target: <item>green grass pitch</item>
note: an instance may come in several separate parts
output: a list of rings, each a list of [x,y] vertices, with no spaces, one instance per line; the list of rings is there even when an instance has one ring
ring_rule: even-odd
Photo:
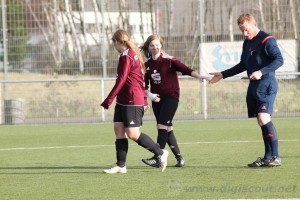
[[[175,159],[170,151],[167,170],[162,173],[156,168],[147,167],[141,162],[141,158],[146,158],[153,155],[130,140],[129,152],[127,160],[128,174],[104,174],[103,169],[113,166],[115,162],[113,123],[50,125],[34,125],[0,126],[0,200],[7,200],[48,200],[139,199],[250,199],[271,198],[275,199],[290,198],[300,198],[300,149],[300,118],[280,119],[275,118],[273,121],[277,128],[282,167],[252,169],[245,166],[264,153],[260,130],[255,119],[235,120],[179,121],[174,122],[175,132],[187,165],[183,168],[174,168]],[[142,130],[156,140],[155,122],[144,122]]]

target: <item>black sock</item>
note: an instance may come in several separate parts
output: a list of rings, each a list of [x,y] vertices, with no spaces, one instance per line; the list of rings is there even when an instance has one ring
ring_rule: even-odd
[[[158,143],[161,149],[165,149],[166,143],[167,145],[168,137],[168,133],[166,129],[158,129],[157,143]]]
[[[174,133],[173,130],[169,132],[168,133],[168,140],[167,142],[171,150],[175,156],[176,159],[183,157],[181,156],[179,147]]]
[[[162,155],[163,153],[162,149],[147,135],[143,133],[141,133],[140,136],[136,142],[139,145],[148,150],[156,155]]]
[[[122,167],[124,167],[126,162],[126,160],[128,149],[128,139],[124,138],[125,139],[116,139],[115,144],[116,148],[117,166]]]

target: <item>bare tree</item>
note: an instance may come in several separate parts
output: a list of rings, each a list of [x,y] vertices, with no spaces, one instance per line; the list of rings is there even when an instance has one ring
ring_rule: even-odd
[[[265,22],[264,13],[263,9],[262,0],[259,0],[259,10],[261,17],[261,21],[262,25],[261,25],[264,30],[265,30],[266,26],[265,28]]]
[[[141,34],[142,40],[143,42],[144,40],[144,32],[143,23],[144,25],[143,20],[143,16],[142,5],[141,0],[138,0],[138,5],[140,16],[140,22],[139,29]]]
[[[65,15],[68,21],[68,23],[70,26],[71,31],[71,35],[75,43],[76,49],[75,47],[75,51],[77,52],[77,54],[79,62],[79,68],[80,72],[84,72],[84,68],[83,57],[80,42],[79,38],[76,31],[75,26],[74,19],[72,17],[71,10],[71,6],[69,2],[69,0],[64,0],[65,6]]]
[[[42,33],[44,37],[46,42],[47,42],[48,46],[51,51],[52,56],[56,64],[58,65],[59,61],[57,58],[56,53],[55,46],[53,46],[51,40],[50,40],[47,32],[42,25],[39,19],[38,19],[31,6],[30,0],[26,0],[26,4],[30,13],[33,17],[38,26]],[[48,22],[50,21],[50,18],[46,8],[44,11],[46,14]],[[49,24],[51,24],[50,22]]]
[[[97,4],[96,0],[92,0],[93,8],[94,8],[95,24],[97,34],[100,38],[102,36],[101,29],[101,27],[100,22],[98,18],[98,14],[100,13],[98,8],[98,4]],[[101,21],[102,25],[105,25],[104,19],[102,17]]]
[[[229,21],[228,26],[229,24],[229,35],[231,43],[233,41],[234,41],[233,26],[233,10],[231,6],[228,10],[228,15]]]
[[[128,30],[129,34],[131,34],[131,30],[129,30],[129,16],[128,18],[129,13],[128,8],[126,10],[126,1],[124,0],[119,0],[119,19],[120,19],[119,23],[121,23],[121,27],[119,27],[127,30]]]
[[[196,49],[198,45],[198,43],[197,39],[200,33],[199,29],[200,19],[200,11],[199,11],[201,4],[200,2],[197,2],[198,5],[196,6],[195,7],[193,3],[192,6],[198,11],[196,11],[194,16],[196,16],[192,19],[196,20],[194,22],[194,31],[192,43],[191,48],[191,50]],[[197,51],[196,53],[198,53]]]
[[[277,27],[278,25],[278,32],[281,33],[282,33],[282,23],[280,9],[278,0],[275,0],[276,14],[276,16],[278,24]]]
[[[111,24],[113,24],[111,18],[110,14],[109,13],[109,12],[107,12],[107,16],[109,24],[113,25]],[[108,32],[112,33],[113,31],[113,26],[108,26],[107,32]],[[105,9],[108,11],[109,10],[108,5],[109,4],[105,4]]]
[[[87,50],[88,41],[87,37],[86,24],[85,19],[85,15],[84,0],[76,0],[76,4],[78,5],[79,11],[78,10],[79,17],[80,27],[80,31],[83,37],[81,38],[80,39],[82,49],[83,47],[83,52],[86,52]]]
[[[153,14],[151,13],[155,13],[153,11],[153,1],[151,0],[149,0],[149,8],[151,15],[151,25],[152,33],[157,32],[157,29],[155,27],[153,18]]]
[[[224,24],[223,17],[223,8],[222,10],[224,1],[221,1],[220,4],[221,4],[220,9],[220,13],[221,27],[221,32],[222,36],[224,33],[224,29],[223,24]]]
[[[173,0],[167,0],[166,3],[167,13],[167,17],[169,25],[167,31],[168,29],[168,37],[172,36],[171,35],[171,32],[173,28],[173,9],[174,5],[173,4]],[[170,2],[170,3],[167,2],[171,1]]]
[[[204,5],[205,9],[204,18],[202,21],[203,21],[203,27],[200,27],[203,29],[203,33],[206,34],[207,34],[208,29],[209,29],[206,22],[208,22],[209,10],[209,1],[205,1],[205,7]]]
[[[293,26],[294,36],[295,39],[298,39],[297,25],[296,22],[296,16],[294,8],[295,8],[295,4],[293,0],[289,0],[289,2],[291,13],[292,22]]]

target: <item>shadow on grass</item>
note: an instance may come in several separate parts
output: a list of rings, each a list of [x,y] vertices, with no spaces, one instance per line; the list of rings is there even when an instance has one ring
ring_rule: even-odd
[[[107,169],[113,166],[114,165],[110,165],[108,166],[50,166],[38,167],[40,166],[32,167],[0,167],[0,175],[11,174],[56,174],[54,173],[61,174],[91,174],[105,174],[102,170]],[[127,169],[131,171],[132,170],[139,170],[144,173],[151,172],[159,170],[158,168],[147,166],[128,166]],[[179,169],[178,167],[172,166],[168,166],[168,169]],[[96,171],[85,171],[87,170],[98,170]],[[5,172],[1,172],[1,170],[6,170]],[[76,171],[72,171],[74,170],[78,170]],[[82,171],[78,171],[79,170],[83,170]]]
[[[46,166],[44,167],[0,167],[0,170],[1,170],[12,170],[16,172],[0,172],[0,175],[7,174],[41,174],[66,173],[66,174],[71,173],[81,173],[85,174],[88,173],[92,173],[96,174],[101,173],[101,172],[104,167],[98,166],[57,166],[49,167],[51,166]],[[98,172],[92,171],[89,172],[85,171],[62,171],[65,170],[96,170],[94,169],[99,170]],[[50,171],[41,171],[40,170],[52,170]],[[30,172],[24,172],[24,170],[28,171],[32,171]],[[39,170],[35,172],[33,171],[35,170]]]
[[[0,175],[17,174],[56,174],[54,173],[61,174],[105,174],[103,170],[113,166],[50,166],[40,167],[36,166],[38,167],[0,167]],[[195,165],[185,166],[181,168],[173,166],[169,166],[168,165],[167,170],[188,170],[193,169],[193,170],[197,169],[197,171],[202,170],[206,170],[213,169],[217,170],[236,169],[248,169],[252,170],[254,169],[265,170],[272,169],[272,167],[251,168],[247,166],[209,166],[201,165],[197,166]],[[147,166],[128,166],[127,169],[130,170],[140,170],[144,173],[150,173],[154,171],[152,170],[159,170],[158,168]],[[10,170],[5,172],[1,172],[1,170]],[[98,170],[96,171],[85,171],[87,170]],[[72,171],[74,170],[84,170],[82,171]],[[35,173],[34,170],[38,170]]]

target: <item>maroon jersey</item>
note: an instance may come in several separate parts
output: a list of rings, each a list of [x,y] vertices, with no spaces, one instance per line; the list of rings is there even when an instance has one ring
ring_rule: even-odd
[[[145,88],[144,75],[142,71],[142,67],[140,61],[135,53],[132,49],[128,49],[120,54],[118,67],[117,70],[117,77],[116,82],[114,86],[108,96],[104,102],[109,106],[117,95],[117,103],[123,105],[138,105],[142,106],[148,101],[145,101],[145,91],[144,93]]]
[[[191,76],[193,70],[182,63],[174,57],[168,55],[162,54],[156,61],[151,58],[145,61],[146,70],[145,81],[146,85],[146,89],[148,89],[150,84],[151,93],[162,95],[166,95],[174,97],[179,100],[180,92],[178,77],[177,72],[181,72],[183,75],[187,75]]]

